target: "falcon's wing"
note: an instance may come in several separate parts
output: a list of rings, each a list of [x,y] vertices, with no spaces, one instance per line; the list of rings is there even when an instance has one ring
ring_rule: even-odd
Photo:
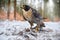
[[[43,19],[41,15],[40,16],[40,12],[39,14],[35,9],[32,8],[32,14],[33,14],[35,18]]]

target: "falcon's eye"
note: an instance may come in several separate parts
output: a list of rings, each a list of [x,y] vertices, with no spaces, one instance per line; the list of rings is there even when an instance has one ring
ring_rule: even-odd
[[[20,8],[24,9],[25,7],[25,5],[22,5]]]
[[[23,5],[25,11],[28,11],[30,8],[31,7],[27,5]]]
[[[23,8],[25,8],[25,5],[23,5]]]

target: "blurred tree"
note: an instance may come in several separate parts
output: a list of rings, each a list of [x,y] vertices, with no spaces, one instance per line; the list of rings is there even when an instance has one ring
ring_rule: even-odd
[[[4,5],[4,0],[0,0],[0,8],[1,10]]]
[[[16,0],[14,0],[14,18],[16,21]]]
[[[9,19],[10,9],[10,0],[8,0],[8,10],[7,15],[7,19]]]
[[[2,6],[4,8],[3,11],[5,8],[5,11],[8,6],[8,0],[0,0],[0,10],[2,10]]]
[[[43,0],[46,2],[48,2],[48,0]]]

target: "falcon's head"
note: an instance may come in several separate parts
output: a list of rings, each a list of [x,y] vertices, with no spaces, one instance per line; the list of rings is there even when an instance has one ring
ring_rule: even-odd
[[[27,5],[23,5],[20,7],[26,11],[28,11],[31,7]]]

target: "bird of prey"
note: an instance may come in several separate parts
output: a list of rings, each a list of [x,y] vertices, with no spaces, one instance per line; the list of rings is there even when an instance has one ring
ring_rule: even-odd
[[[39,31],[39,27],[41,31],[42,27],[46,27],[45,26],[42,20],[43,20],[43,19],[39,12],[36,12],[38,11],[28,5],[24,5],[22,6],[21,6],[23,13],[23,15],[24,19],[28,21],[31,25],[30,29],[31,28],[32,30],[32,26],[34,22],[35,23],[38,25],[35,27],[36,31]]]

